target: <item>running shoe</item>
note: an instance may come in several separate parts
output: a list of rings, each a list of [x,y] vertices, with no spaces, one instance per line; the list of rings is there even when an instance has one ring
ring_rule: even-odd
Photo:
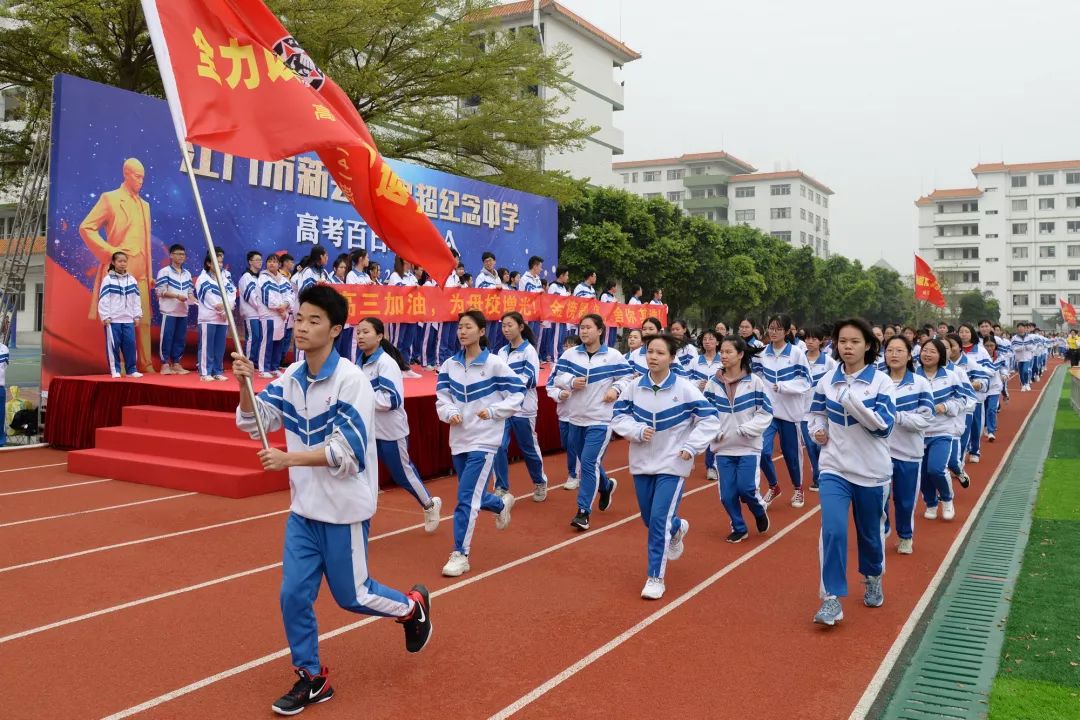
[[[440,523],[440,517],[442,505],[441,497],[432,497],[430,506],[424,509],[424,528],[425,532],[430,533],[436,532]]]
[[[909,538],[901,538],[897,550],[899,554],[913,554],[913,539]]]
[[[589,514],[579,510],[570,523],[573,527],[580,531],[585,531],[589,530],[590,522]]]
[[[993,432],[987,434],[987,438],[988,442],[995,442],[996,438],[995,433],[991,433]]]
[[[548,487],[547,483],[536,483],[534,486],[534,490],[532,498],[534,502],[541,502],[545,501],[547,497]]]
[[[495,524],[497,530],[504,530],[510,524],[511,518],[511,511],[515,501],[515,496],[508,493],[502,497],[503,505],[503,509],[497,514]]]
[[[718,473],[716,469],[712,467],[707,469],[706,476],[707,481],[718,481]]]
[[[968,461],[969,463],[978,464],[980,461],[980,456],[976,454],[974,454],[969,456]]]
[[[228,381],[227,377],[223,375],[217,375],[213,376],[214,380],[223,382]]]
[[[496,487],[494,491],[494,495],[501,498],[507,495],[508,491],[505,489],[500,487]]]
[[[776,486],[771,486],[763,498],[763,504],[767,507],[783,493],[778,485]]]
[[[665,591],[665,586],[662,578],[649,577],[641,593],[643,599],[657,600],[662,597]]]
[[[334,692],[328,681],[328,668],[323,667],[318,676],[312,676],[303,668],[295,670],[300,679],[295,683],[291,690],[276,701],[272,706],[273,712],[280,715],[289,716],[299,714],[309,705],[317,704],[330,700],[333,696]]]
[[[770,521],[767,512],[755,518],[756,528],[759,534],[764,534],[770,529]]]
[[[599,500],[598,507],[600,511],[606,511],[611,507],[613,496],[617,488],[618,483],[615,478],[609,478],[610,485],[606,493],[602,488],[599,492]]]
[[[938,515],[938,508],[936,505],[931,507],[927,507],[924,513],[924,518],[930,520],[937,519]]]
[[[748,532],[745,531],[741,532],[736,531],[732,531],[726,538],[726,542],[733,544],[738,543],[744,540],[748,537]]]
[[[961,470],[957,476],[957,480],[962,488],[967,489],[970,484],[970,478],[966,471]]]
[[[207,375],[201,375],[200,377],[200,381],[205,382],[213,382],[214,380],[215,379],[211,376]]]
[[[689,530],[690,526],[689,522],[686,519],[680,520],[680,529],[676,531],[675,535],[671,537],[666,550],[666,556],[669,561],[674,561],[679,559],[682,555],[684,551],[684,539]]]
[[[830,627],[834,626],[843,619],[843,612],[838,597],[829,595],[825,598],[820,608],[813,618],[814,624],[822,624]]]
[[[415,604],[410,614],[396,621],[404,626],[406,648],[409,653],[418,653],[424,648],[430,639],[432,632],[432,625],[430,615],[430,599],[429,592],[423,584],[417,584],[406,594]]]
[[[136,371],[136,372],[131,373],[127,376],[130,378],[139,378],[144,377],[142,373]]]
[[[564,485],[564,490],[570,491],[579,489],[579,479],[574,476],[568,476],[568,477]]]
[[[864,599],[864,604],[868,607],[879,607],[883,605],[884,601],[882,582],[882,578],[879,574],[878,576],[865,576],[864,581],[865,586]]]
[[[818,480],[811,480],[810,491],[815,492],[820,492],[820,486]]]
[[[804,494],[801,488],[795,490],[790,505],[795,508],[800,508],[804,507],[805,503],[805,499]]]
[[[948,521],[955,519],[955,509],[952,501],[941,501],[942,511],[942,519]]]
[[[469,571],[470,567],[469,561],[467,556],[460,552],[455,550],[451,554],[447,562],[442,569],[442,575],[448,577],[457,577]]]

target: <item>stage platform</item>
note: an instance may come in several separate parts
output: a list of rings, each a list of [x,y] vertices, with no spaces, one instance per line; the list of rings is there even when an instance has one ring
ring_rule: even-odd
[[[239,385],[230,373],[228,382],[203,383],[195,372],[185,375],[147,374],[139,379],[113,378],[107,375],[54,378],[49,387],[48,417],[45,430],[45,441],[57,448],[76,450],[94,448],[101,429],[124,425],[124,408],[130,406],[152,406],[222,413],[233,413],[239,401]],[[410,426],[410,455],[423,478],[448,474],[452,468],[447,425],[439,421],[435,411],[436,373],[413,367],[422,377],[404,380],[406,409]],[[547,380],[548,369],[541,369],[537,434],[542,451],[548,452],[561,450],[555,406],[541,386]],[[177,432],[200,433],[198,415],[183,414],[181,421],[197,427],[173,429]],[[245,438],[238,430],[233,439],[224,436],[228,429],[220,425],[220,417],[206,420],[227,440]],[[256,379],[255,386],[257,393],[269,384],[270,380]],[[516,445],[511,445],[511,454],[516,455]],[[382,469],[382,482],[388,480]]]

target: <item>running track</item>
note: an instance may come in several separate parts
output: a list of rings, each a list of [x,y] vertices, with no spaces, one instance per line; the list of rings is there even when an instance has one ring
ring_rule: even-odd
[[[519,497],[509,530],[496,532],[491,514],[482,514],[474,542],[471,573],[456,579],[441,578],[440,569],[452,547],[453,478],[435,480],[430,489],[444,498],[444,523],[433,537],[422,532],[420,512],[412,498],[396,488],[381,495],[369,551],[373,577],[402,589],[423,581],[432,590],[435,631],[430,647],[415,657],[404,652],[400,627],[388,620],[373,621],[338,609],[325,588],[317,604],[324,662],[329,665],[336,694],[332,702],[306,710],[309,718],[589,718],[673,716],[723,718],[845,718],[852,712],[1040,393],[1015,393],[999,419],[999,442],[984,445],[982,464],[971,466],[972,488],[958,491],[956,521],[924,521],[917,510],[915,555],[897,556],[894,536],[887,541],[886,605],[873,611],[862,606],[853,550],[845,621],[831,632],[810,623],[817,606],[817,495],[800,511],[789,507],[790,483],[771,513],[773,530],[732,547],[722,539],[730,531],[713,483],[706,483],[699,461],[680,511],[692,524],[684,558],[669,565],[665,599],[651,603],[638,598],[645,579],[645,538],[626,465],[626,443],[612,442],[604,465],[622,482],[609,513],[594,513],[593,531],[578,535],[569,526],[575,495],[555,487],[564,478],[562,454],[545,459],[552,487],[547,503],[532,504],[524,466],[511,466],[512,486]],[[26,679],[5,704],[4,718],[270,718],[269,705],[293,683],[277,601],[286,492],[238,501],[67,474],[61,451],[33,449],[0,454],[0,630],[0,666]]]

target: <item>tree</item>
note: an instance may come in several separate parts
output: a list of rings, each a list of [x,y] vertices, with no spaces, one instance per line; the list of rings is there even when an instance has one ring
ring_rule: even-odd
[[[988,319],[992,322],[998,322],[1000,318],[1000,310],[998,302],[990,292],[982,292],[978,290],[971,290],[958,296],[959,314],[959,322],[977,323],[984,319]]]
[[[383,155],[568,201],[578,194],[580,185],[563,173],[544,172],[537,161],[542,151],[573,149],[595,130],[567,117],[557,98],[574,92],[567,75],[569,49],[564,46],[542,48],[533,32],[497,33],[494,22],[480,19],[495,0],[271,0],[269,4],[315,61],[343,88],[369,125]],[[150,95],[162,95],[160,77],[138,0],[37,0],[0,11],[0,15],[17,19],[13,26],[0,28],[0,83],[26,87],[33,105],[48,99],[53,75],[63,72]],[[30,126],[21,138],[0,139],[0,155],[11,166],[25,162]]]

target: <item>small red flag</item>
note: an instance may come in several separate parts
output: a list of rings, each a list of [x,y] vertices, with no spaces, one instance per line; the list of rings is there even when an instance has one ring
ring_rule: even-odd
[[[1064,322],[1070,326],[1077,325],[1077,312],[1074,306],[1063,298],[1059,298],[1059,302]]]
[[[456,264],[442,236],[418,206],[408,187],[382,158],[367,127],[347,95],[321,71],[261,0],[141,0],[177,132],[187,141],[222,152],[262,160],[275,160],[315,150],[342,192],[377,235],[399,255],[443,282]]]
[[[919,256],[915,254],[915,298],[926,301],[940,308],[944,308],[946,303],[937,279],[929,264]]]

